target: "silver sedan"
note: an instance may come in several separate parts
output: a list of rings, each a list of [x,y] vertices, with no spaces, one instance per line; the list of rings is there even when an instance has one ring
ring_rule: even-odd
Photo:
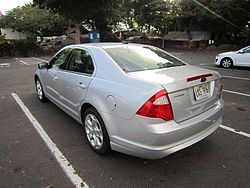
[[[221,97],[222,89],[220,74],[214,71],[188,65],[170,54],[158,48],[146,45],[114,43],[98,43],[94,44],[85,44],[68,46],[59,51],[49,62],[40,63],[35,74],[35,82],[37,94],[40,101],[44,102],[49,99],[77,121],[84,126],[84,135],[92,150],[99,154],[105,154],[111,149],[127,154],[150,159],[158,159],[189,146],[205,138],[217,129],[222,122],[222,108],[224,103]]]

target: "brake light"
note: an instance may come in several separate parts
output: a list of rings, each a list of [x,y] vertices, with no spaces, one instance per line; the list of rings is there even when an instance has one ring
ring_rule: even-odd
[[[143,105],[137,112],[136,114],[139,115],[152,118],[160,118],[167,121],[173,120],[173,113],[171,104],[166,91],[165,90],[161,90],[153,96],[145,103]]]
[[[222,98],[222,92],[223,88],[222,79],[220,79],[220,87],[219,94],[219,98]]]
[[[214,75],[210,73],[209,74],[205,74],[191,77],[187,78],[187,82],[189,82],[203,78],[210,77]]]

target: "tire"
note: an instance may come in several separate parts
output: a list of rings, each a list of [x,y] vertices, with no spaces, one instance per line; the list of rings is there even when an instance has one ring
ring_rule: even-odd
[[[87,141],[92,150],[101,155],[104,155],[110,151],[110,141],[106,128],[102,119],[98,112],[93,108],[91,107],[85,111],[83,118],[84,134]]]
[[[225,57],[227,58],[223,58],[221,61],[221,63],[220,63],[223,68],[231,68],[233,66],[233,62],[231,58]]]
[[[43,103],[48,101],[44,94],[43,88],[41,83],[39,79],[37,78],[35,81],[36,90],[38,99],[42,102],[43,102]]]

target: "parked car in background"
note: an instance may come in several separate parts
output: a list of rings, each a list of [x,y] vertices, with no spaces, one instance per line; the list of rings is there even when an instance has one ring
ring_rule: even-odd
[[[241,50],[229,52],[222,53],[217,55],[215,59],[215,64],[225,68],[229,68],[235,66],[243,66],[250,67],[250,46],[246,47],[241,49]]]
[[[45,37],[43,37],[43,39],[40,45],[41,47],[41,48],[45,49],[49,48],[53,48],[57,51],[63,47],[71,44],[74,44],[75,40],[74,41],[74,36],[68,35],[69,36],[64,35],[62,36]]]
[[[205,138],[217,129],[222,122],[222,108],[224,103],[221,97],[222,89],[220,76],[218,72],[188,65],[170,54],[158,48],[146,45],[118,43],[91,43],[85,44],[68,46],[59,51],[49,62],[39,64],[35,76],[35,83],[38,99],[43,102],[50,100],[83,125],[86,139],[93,150],[100,154],[105,154],[111,149],[128,154],[145,158],[156,159],[164,157],[172,153],[187,147]]]

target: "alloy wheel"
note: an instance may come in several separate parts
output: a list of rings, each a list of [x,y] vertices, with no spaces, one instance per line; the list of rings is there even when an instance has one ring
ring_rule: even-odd
[[[232,65],[232,61],[230,59],[226,58],[222,60],[222,66],[225,68],[230,68]]]
[[[44,99],[43,98],[43,92],[41,84],[39,80],[37,80],[36,83],[37,94],[40,100]]]
[[[93,114],[88,114],[85,119],[85,127],[86,135],[88,139],[89,142],[93,148],[97,149],[97,150],[102,148],[103,142],[103,133],[102,128],[99,121],[98,120]]]

